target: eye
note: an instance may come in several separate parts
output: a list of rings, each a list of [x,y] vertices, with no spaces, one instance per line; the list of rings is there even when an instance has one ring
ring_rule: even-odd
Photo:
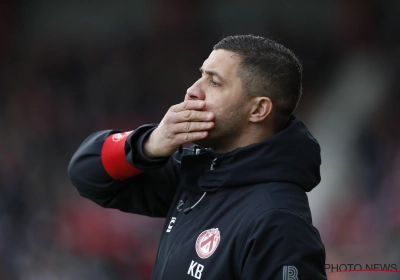
[[[211,82],[212,86],[216,87],[219,86],[219,83],[211,79],[210,80],[210,84]]]

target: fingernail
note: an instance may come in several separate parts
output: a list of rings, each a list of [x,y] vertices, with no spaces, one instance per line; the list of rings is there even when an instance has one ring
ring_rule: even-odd
[[[200,108],[204,105],[204,101],[200,101],[198,104],[199,109]]]
[[[206,117],[208,118],[206,119],[211,119],[213,115],[211,114],[213,113],[208,113]]]

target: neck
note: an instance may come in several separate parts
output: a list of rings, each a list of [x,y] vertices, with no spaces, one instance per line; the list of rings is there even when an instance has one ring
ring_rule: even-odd
[[[211,147],[216,153],[227,153],[232,151],[238,148],[247,146],[256,143],[260,142],[274,135],[273,131],[265,129],[261,124],[253,124],[253,125],[245,129],[238,138],[220,142],[220,145]]]

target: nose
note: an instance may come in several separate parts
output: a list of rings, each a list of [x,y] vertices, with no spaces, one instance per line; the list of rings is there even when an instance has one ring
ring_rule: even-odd
[[[202,90],[201,81],[202,80],[201,78],[195,82],[191,87],[187,89],[187,92],[185,96],[185,100],[205,100],[205,94],[203,88]]]

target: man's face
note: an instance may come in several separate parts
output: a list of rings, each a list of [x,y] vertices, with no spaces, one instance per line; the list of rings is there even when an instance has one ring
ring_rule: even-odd
[[[247,122],[246,113],[246,105],[241,78],[238,76],[238,72],[241,59],[238,55],[232,52],[224,50],[217,50],[211,52],[210,56],[205,60],[200,70],[202,77],[193,84],[187,91],[185,100],[204,100],[206,105],[204,110],[214,113],[214,128],[209,131],[209,136],[205,139],[195,142],[196,144],[207,147],[211,147],[216,151],[229,149],[234,146],[238,138],[242,135],[244,126]]]

